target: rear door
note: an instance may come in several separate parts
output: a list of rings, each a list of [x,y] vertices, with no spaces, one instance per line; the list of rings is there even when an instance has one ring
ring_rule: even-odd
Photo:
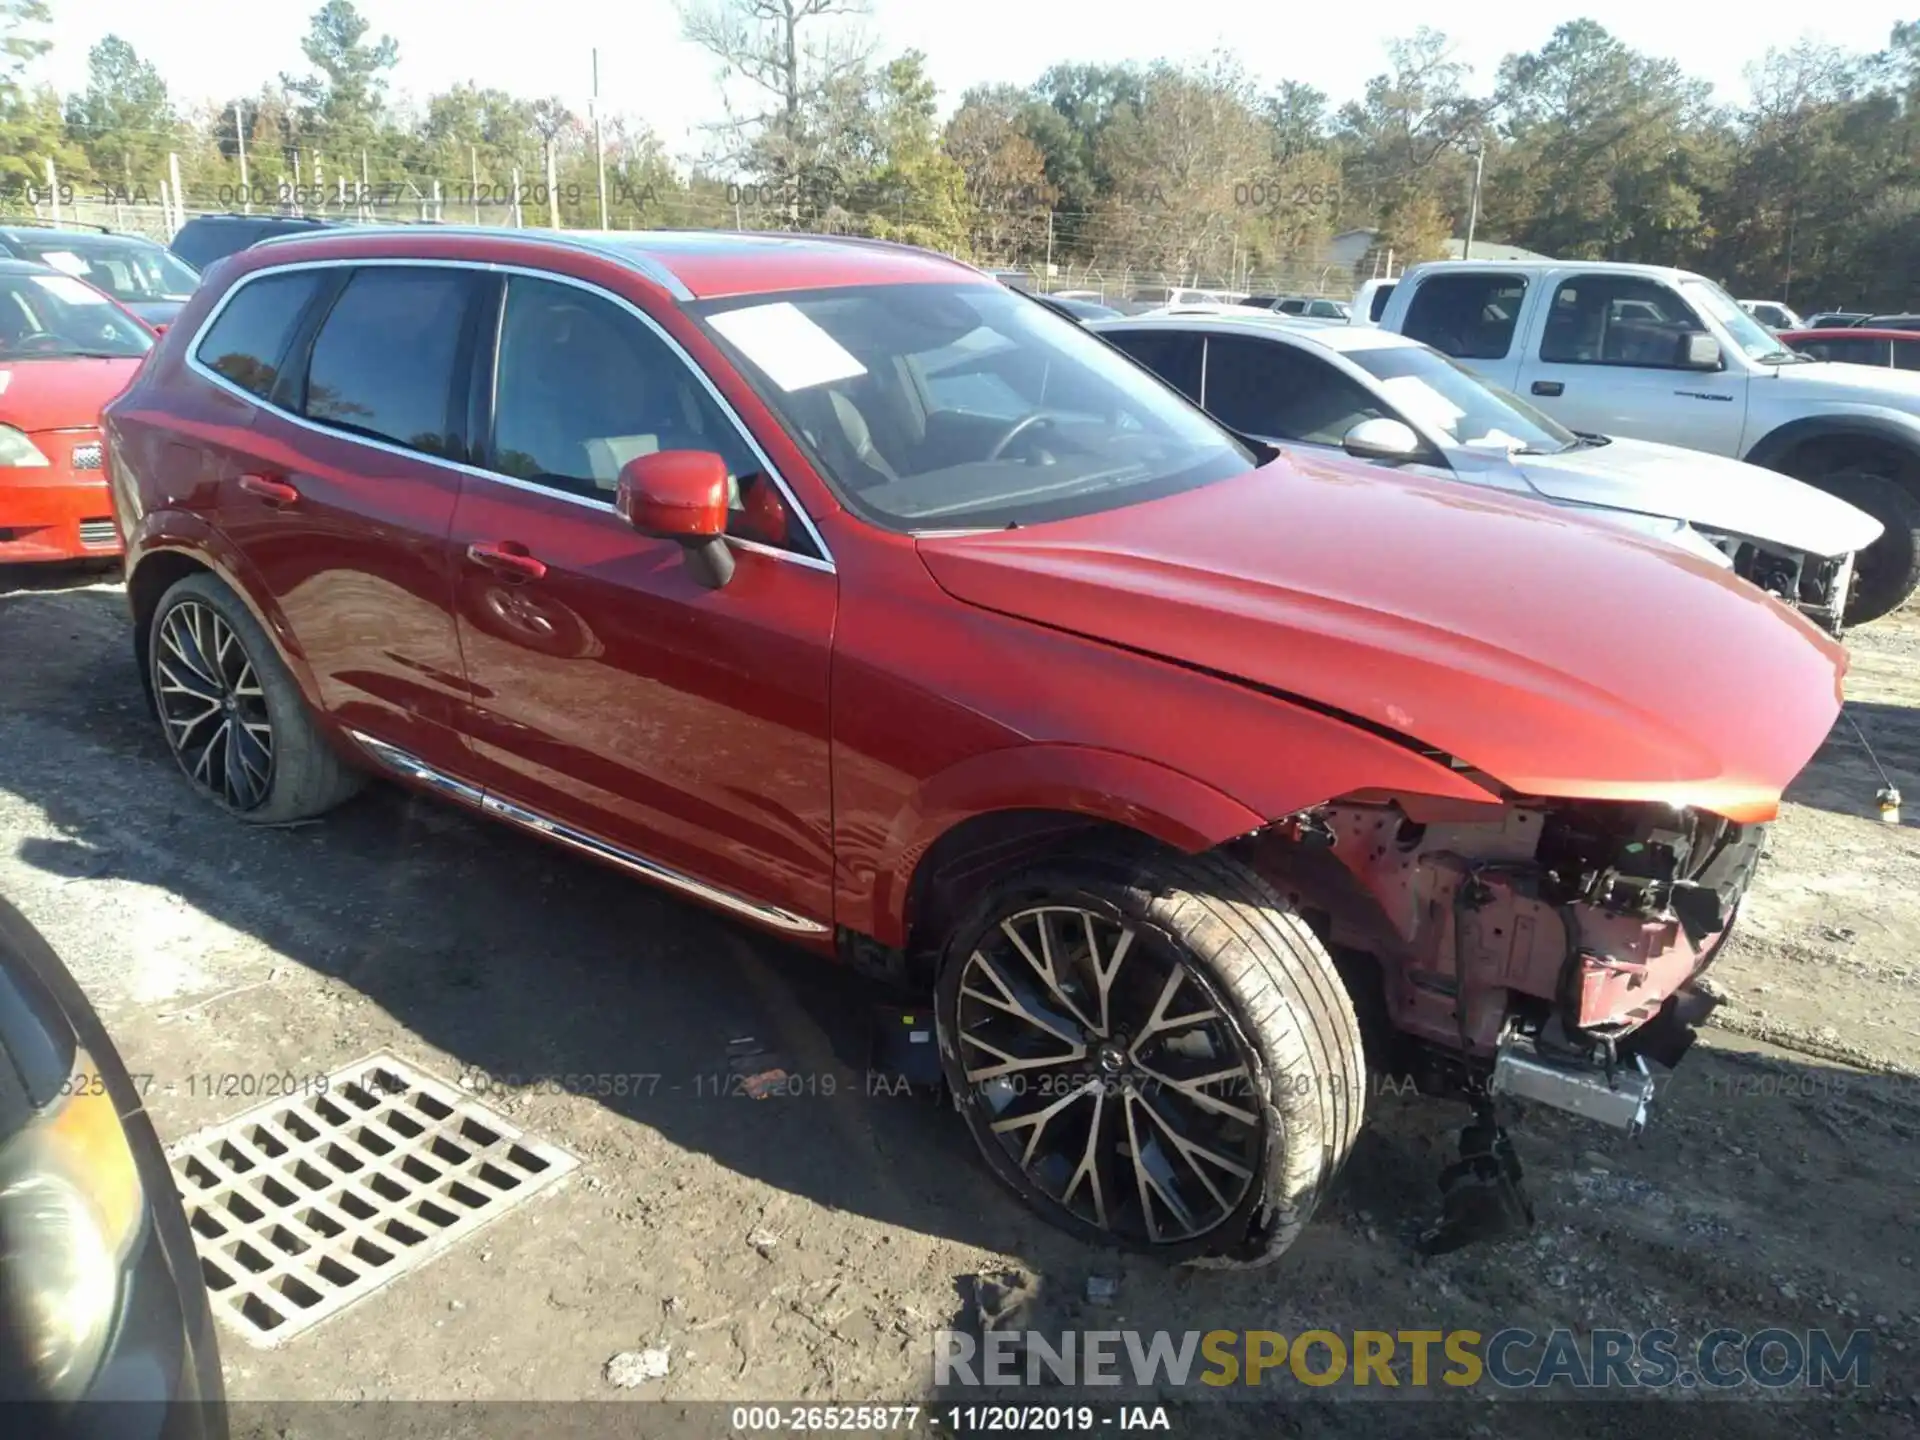
[[[367,262],[262,273],[232,291],[196,351],[196,367],[256,401],[249,427],[216,462],[217,522],[250,564],[256,581],[285,620],[283,639],[305,656],[325,710],[343,725],[405,750],[438,769],[459,773],[469,767],[460,730],[467,698],[451,613],[453,571],[448,536],[462,483],[466,388],[479,271],[417,263]],[[305,297],[290,334],[284,334],[287,302]]]
[[[1143,328],[1102,331],[1101,337],[1171,385],[1196,404],[1200,403],[1202,391],[1203,339],[1189,330]]]
[[[1520,273],[1475,270],[1471,272],[1444,271],[1419,278],[1398,330],[1441,351],[1499,387],[1514,390],[1521,364],[1520,321],[1528,293],[1528,278]]]

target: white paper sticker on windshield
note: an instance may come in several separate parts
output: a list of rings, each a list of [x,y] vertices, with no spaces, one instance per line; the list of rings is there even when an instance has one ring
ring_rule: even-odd
[[[790,303],[780,302],[724,312],[711,317],[710,324],[785,390],[790,392],[866,374],[866,368],[815,322]]]
[[[1452,426],[1466,413],[1417,376],[1400,376],[1381,380],[1380,386],[1387,396],[1403,409],[1429,424],[1451,432]]]
[[[41,262],[53,268],[74,276],[85,275],[91,268],[83,258],[71,252],[55,251],[42,253],[39,258]]]
[[[107,297],[80,281],[66,276],[36,276],[32,277],[39,286],[63,302],[76,305],[106,305],[111,303]]]
[[[9,386],[12,372],[9,370],[0,370],[0,395],[3,395]]]

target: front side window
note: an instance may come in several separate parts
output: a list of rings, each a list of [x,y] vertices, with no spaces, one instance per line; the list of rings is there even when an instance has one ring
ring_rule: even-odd
[[[1551,454],[1578,444],[1575,434],[1503,389],[1491,386],[1444,355],[1419,346],[1384,346],[1350,351],[1347,357],[1379,381],[1384,394],[1406,414],[1458,445]]]
[[[1703,327],[1698,317],[1671,287],[1636,276],[1598,273],[1578,276],[1559,285],[1554,294],[1540,348],[1540,359],[1549,363],[1607,365],[1649,368],[1684,368],[1689,335],[1701,333]],[[1735,305],[1742,320],[1763,335],[1768,333]],[[1768,336],[1767,349],[1779,349],[1779,341]]]
[[[143,356],[153,345],[152,335],[103,294],[67,274],[0,274],[0,358],[11,361],[41,358],[114,358]]]
[[[848,506],[877,525],[904,532],[997,527],[1090,513],[1192,488],[1252,469],[1255,457],[1217,424],[1076,323],[993,284],[958,283],[866,286],[720,300],[696,308],[698,317]],[[1007,413],[1008,395],[1018,396],[1018,413]]]
[[[342,430],[438,456],[459,456],[456,391],[464,409],[465,385],[456,383],[463,327],[475,279],[470,272],[455,269],[401,266],[371,266],[355,271],[334,302],[313,342],[302,411],[309,419]]]
[[[729,533],[769,544],[787,544],[789,539],[784,503],[753,449],[689,368],[663,339],[622,307],[577,285],[514,275],[508,281],[500,326],[489,469],[565,493],[612,504],[623,467],[642,455],[679,449],[720,454],[731,479]]]
[[[1402,333],[1458,358],[1498,360],[1508,355],[1526,290],[1526,279],[1516,274],[1477,273],[1444,273],[1427,278],[1417,286],[1402,327]]]
[[[238,286],[194,351],[198,362],[263,400],[271,394],[301,314],[321,287],[325,273],[316,269],[266,274]]]
[[[1337,447],[1354,425],[1390,413],[1366,388],[1327,362],[1293,345],[1246,336],[1218,335],[1207,338],[1205,406],[1213,415],[1243,433],[1268,438]]]

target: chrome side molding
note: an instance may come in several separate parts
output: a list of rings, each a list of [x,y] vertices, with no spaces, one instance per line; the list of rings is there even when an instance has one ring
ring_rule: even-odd
[[[622,868],[650,881],[682,892],[757,923],[793,935],[815,936],[830,933],[827,925],[775,907],[761,905],[493,795],[439,771],[409,753],[357,730],[348,730],[348,735],[382,766],[437,793],[477,807],[488,814]]]

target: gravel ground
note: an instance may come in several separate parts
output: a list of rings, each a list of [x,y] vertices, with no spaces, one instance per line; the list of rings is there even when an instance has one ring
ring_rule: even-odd
[[[222,1335],[229,1390],[235,1400],[581,1398],[897,1400],[928,1394],[931,1332],[963,1314],[977,1275],[1007,1275],[1049,1324],[1142,1329],[1500,1327],[1867,1328],[1876,1334],[1874,1386],[1866,1396],[1686,1407],[1689,1435],[1912,1434],[1920,1418],[1920,1161],[1920,616],[1901,615],[1852,636],[1851,713],[1912,803],[1903,826],[1878,820],[1874,763],[1845,720],[1796,787],[1717,976],[1729,1002],[1662,1095],[1640,1140],[1539,1115],[1517,1136],[1540,1217],[1532,1235],[1423,1263],[1411,1253],[1462,1116],[1441,1103],[1382,1093],[1346,1180],[1278,1267],[1248,1274],[1176,1270],[1087,1251],[1029,1218],[987,1178],[956,1118],[932,1104],[865,1086],[867,995],[844,975],[609,871],[438,803],[379,786],[322,823],[259,833],[199,803],[175,772],[138,693],[120,586],[97,574],[0,572],[0,890],[45,931],[102,1011],[169,1142],[249,1107],[199,1076],[326,1073],[380,1050],[493,1102],[516,1126],[580,1158],[565,1180],[315,1330],[268,1350]],[[806,1092],[758,1101],[728,1093],[729,1042],[746,1035],[779,1054]],[[1256,1424],[1250,1433],[1388,1433],[1399,1406],[1329,1403]],[[624,1096],[499,1090],[488,1076],[642,1075]],[[1496,1433],[1567,1433],[1565,1408],[1507,1404]],[[1582,1406],[1578,1429],[1641,1433],[1650,1406]],[[1085,1299],[1092,1276],[1118,1282],[1112,1304]],[[1490,1434],[1478,1407],[1449,1413]]]

